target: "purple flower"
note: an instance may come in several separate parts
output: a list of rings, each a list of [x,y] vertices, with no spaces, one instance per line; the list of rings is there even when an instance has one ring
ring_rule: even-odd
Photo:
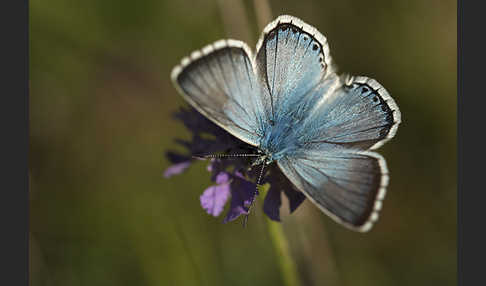
[[[270,218],[275,221],[280,221],[280,211],[279,211],[281,204],[281,193],[283,192],[286,196],[289,201],[290,209],[290,214],[305,200],[305,196],[302,192],[295,190],[292,184],[279,170],[277,172],[278,167],[274,165],[272,171],[272,176],[268,176],[264,178],[264,183],[269,183],[270,187],[264,200],[263,210],[266,215]]]
[[[167,178],[172,177],[170,176],[176,175],[181,173],[190,166],[191,162],[190,160],[178,163],[177,163],[171,166],[164,171],[164,177]]]
[[[164,171],[164,177],[167,178],[171,177],[171,176],[179,174],[186,170],[190,165],[191,163],[191,157],[187,156],[185,156],[171,152],[167,152],[166,155],[167,157],[174,165],[171,166]]]
[[[220,215],[222,212],[226,203],[230,196],[230,175],[225,172],[220,172],[216,178],[216,185],[208,187],[203,193],[200,197],[201,206],[205,209],[207,213],[216,217]]]
[[[261,167],[249,168],[256,157],[231,157],[223,159],[212,159],[207,169],[211,174],[211,180],[216,184],[206,188],[200,197],[201,206],[209,214],[216,217],[222,213],[226,204],[230,200],[229,209],[223,221],[225,223],[235,220],[240,216],[248,214],[250,205],[258,194],[256,183]],[[192,137],[190,141],[176,139],[176,143],[187,149],[185,155],[170,151],[165,154],[172,165],[165,170],[164,174],[166,178],[183,173],[195,161],[194,156],[202,156],[212,154],[223,154],[227,155],[238,154],[256,154],[258,149],[241,141],[210,121],[192,108],[182,108],[174,114],[176,119],[180,120],[191,133]],[[271,219],[280,222],[281,192],[285,194],[290,204],[290,212],[294,211],[303,201],[305,197],[302,193],[296,190],[275,164],[266,169],[261,184],[269,183],[270,187],[264,200],[263,211]]]
[[[256,189],[256,184],[253,183],[246,180],[240,172],[236,172],[233,178],[231,186],[232,190],[232,196],[230,205],[230,209],[228,213],[223,222],[226,223],[234,220],[241,215],[247,215],[249,208],[255,197],[258,193]]]

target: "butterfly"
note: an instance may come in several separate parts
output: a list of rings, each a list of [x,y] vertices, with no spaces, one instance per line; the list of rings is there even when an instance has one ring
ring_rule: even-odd
[[[401,116],[398,106],[383,86],[373,79],[362,76],[337,75],[326,38],[315,28],[292,16],[282,15],[267,25],[258,41],[255,55],[245,42],[230,39],[216,41],[182,59],[180,64],[173,68],[171,78],[176,88],[186,101],[204,116],[237,138],[257,148],[259,154],[258,161],[266,164],[275,163],[290,182],[321,210],[337,222],[352,230],[363,232],[368,231],[378,219],[389,178],[385,158],[371,150],[378,148],[394,136],[401,121]]]

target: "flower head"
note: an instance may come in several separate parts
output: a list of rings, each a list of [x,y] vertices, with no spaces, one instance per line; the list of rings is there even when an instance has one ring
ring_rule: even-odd
[[[251,204],[258,194],[256,183],[261,169],[257,167],[249,168],[256,157],[246,156],[236,156],[232,157],[227,155],[246,154],[257,154],[256,148],[243,142],[230,134],[191,108],[182,108],[174,114],[176,119],[180,120],[191,133],[192,139],[188,141],[177,139],[177,143],[186,149],[186,153],[182,154],[172,151],[166,153],[167,159],[174,164],[165,170],[164,177],[168,178],[182,173],[196,161],[195,157],[211,154],[223,154],[227,157],[211,159],[207,168],[211,175],[211,180],[216,184],[206,188],[200,197],[201,206],[209,214],[216,217],[222,213],[226,204],[230,200],[229,209],[223,221],[225,223],[235,220],[241,215],[247,215]],[[267,167],[261,180],[262,183],[269,183],[270,187],[264,200],[263,211],[271,220],[280,221],[281,194],[283,192],[289,200],[291,213],[304,201],[305,197],[302,193],[296,190],[275,164]]]

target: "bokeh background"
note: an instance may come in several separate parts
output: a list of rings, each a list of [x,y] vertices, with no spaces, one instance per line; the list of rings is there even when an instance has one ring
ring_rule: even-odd
[[[339,71],[375,78],[386,87],[400,107],[403,121],[395,138],[378,151],[386,157],[392,175],[380,219],[370,233],[355,233],[336,224],[307,201],[290,216],[284,204],[282,230],[301,285],[456,285],[456,33],[456,0],[398,1],[376,0],[306,1],[192,0],[171,1],[149,0],[130,1],[120,0],[30,0],[30,261],[31,285],[292,285],[281,265],[281,256],[269,231],[274,225],[263,216],[260,203],[246,230],[238,222],[222,225],[222,218],[208,217],[199,205],[199,194],[211,184],[204,161],[195,165],[182,175],[165,180],[161,174],[169,164],[163,153],[169,149],[177,149],[174,138],[189,138],[189,133],[170,114],[185,104],[171,84],[169,76],[172,67],[190,52],[218,39],[229,37],[245,40],[254,47],[266,18],[286,13],[296,16],[317,28],[326,36]]]

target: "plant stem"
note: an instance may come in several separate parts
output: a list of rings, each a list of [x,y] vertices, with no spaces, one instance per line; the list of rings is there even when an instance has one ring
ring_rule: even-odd
[[[265,218],[270,236],[272,240],[276,253],[279,262],[283,280],[286,286],[296,286],[300,285],[296,265],[293,260],[291,256],[290,249],[281,223],[275,222]]]
[[[282,223],[273,221],[265,216],[263,216],[275,251],[277,260],[278,260],[282,276],[283,281],[285,286],[297,286],[301,285],[298,274],[297,267],[291,255],[290,248],[287,238],[284,232]],[[259,201],[263,204],[264,198],[267,194],[270,187],[268,183],[259,187],[260,194],[258,197]]]

